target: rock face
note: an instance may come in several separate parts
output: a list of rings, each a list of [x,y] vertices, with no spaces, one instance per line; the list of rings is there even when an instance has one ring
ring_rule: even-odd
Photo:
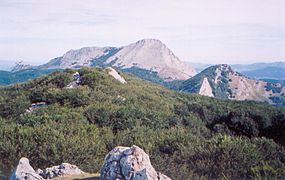
[[[123,84],[127,83],[125,79],[119,74],[118,73],[114,68],[110,67],[106,68],[106,70],[108,73],[110,75],[115,79],[121,83]]]
[[[142,149],[136,146],[130,147],[117,147],[108,153],[106,157],[100,173],[102,180],[126,179],[131,180],[170,180],[170,178],[160,173],[155,171],[151,164],[149,157]]]
[[[46,69],[56,69],[75,68],[79,68],[83,66],[97,66],[102,67],[111,66],[116,67],[121,69],[138,68],[151,71],[157,73],[160,78],[166,81],[179,80],[185,80],[191,77],[197,73],[194,68],[188,64],[179,60],[179,58],[164,44],[160,41],[155,39],[144,39],[126,46],[115,48],[117,47],[87,47],[75,50],[71,50],[66,53],[62,56],[54,59],[50,61],[46,64],[39,66],[39,68]]]
[[[9,179],[10,180],[43,180],[43,177],[36,173],[35,171],[31,166],[28,159],[23,157],[24,158],[21,158],[16,168]]]
[[[215,97],[225,99],[240,100],[251,100],[265,102],[275,105],[283,105],[284,107],[285,101],[285,87],[284,87],[277,83],[275,84],[249,78],[239,73],[234,71],[229,65],[223,64],[210,67],[193,77],[185,81],[182,85],[180,90],[193,93],[197,93],[206,96]]]
[[[11,176],[9,180],[38,180],[51,179],[57,177],[63,177],[83,174],[84,172],[80,170],[77,166],[69,164],[70,163],[62,163],[61,165],[50,167],[52,168],[47,168],[44,170],[39,169],[36,171],[33,169],[29,163],[29,160],[26,158],[21,158],[17,166]]]

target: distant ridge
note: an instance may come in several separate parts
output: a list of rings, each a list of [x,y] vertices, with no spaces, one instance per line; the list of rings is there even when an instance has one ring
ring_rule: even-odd
[[[272,83],[259,80],[252,79],[245,76],[235,71],[229,65],[223,64],[221,65],[211,66],[195,76],[183,82],[179,90],[193,93],[197,93],[205,96],[214,97],[225,99],[238,100],[251,100],[265,102],[276,105],[284,105],[285,101],[285,87],[278,83]]]

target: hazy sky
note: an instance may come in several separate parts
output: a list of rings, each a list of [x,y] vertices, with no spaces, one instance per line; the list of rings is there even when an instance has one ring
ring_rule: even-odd
[[[280,61],[285,61],[285,0],[0,0],[0,60],[22,60],[39,64],[61,55],[70,49],[75,49],[86,46],[122,46],[144,38],[153,38],[162,40],[182,61],[206,63],[242,63]]]

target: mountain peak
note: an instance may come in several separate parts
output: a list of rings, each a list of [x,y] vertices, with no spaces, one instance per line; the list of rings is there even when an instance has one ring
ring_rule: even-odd
[[[222,71],[233,71],[230,65],[226,64],[219,64],[215,66],[217,67],[217,68]]]
[[[68,68],[79,68],[83,66],[100,66],[98,67],[113,66],[122,69],[138,68],[157,73],[160,78],[166,81],[179,80],[185,80],[191,77],[196,73],[195,69],[186,63],[180,61],[178,57],[164,44],[160,40],[154,39],[143,39],[133,43],[119,48],[111,47],[86,47],[76,50],[71,50],[67,52],[62,56],[54,59],[49,62],[41,67],[50,69],[61,68],[61,69]]]
[[[129,45],[122,47],[122,49],[112,57],[107,60],[108,63],[115,62],[114,65],[117,66],[121,66],[124,68],[130,68],[135,67],[143,69],[151,70],[152,71],[157,72],[158,76],[163,79],[167,81],[177,80],[185,80],[191,77],[196,73],[195,69],[186,63],[182,62],[168,47],[159,40],[153,39],[145,39],[138,41]]]
[[[150,39],[152,38],[148,39],[142,39],[136,42],[136,44],[141,44],[150,43],[154,43],[163,44],[160,40],[156,39]]]

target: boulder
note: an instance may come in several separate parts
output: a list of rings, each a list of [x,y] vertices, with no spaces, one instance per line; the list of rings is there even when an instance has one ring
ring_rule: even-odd
[[[124,147],[118,146],[108,153],[105,158],[104,163],[102,167],[100,172],[102,180],[126,179],[131,180],[170,180],[170,178],[156,171],[151,164],[149,157],[142,149],[137,146],[128,147]]]
[[[42,177],[44,177],[46,179],[51,179],[57,177],[63,177],[77,175],[79,175],[85,173],[76,166],[68,163],[63,163],[60,165],[51,167],[46,169],[42,171],[38,170],[38,171]]]
[[[39,174],[38,175],[35,171],[31,166],[28,159],[23,157],[24,158],[21,158],[17,166],[13,172],[9,179],[12,180],[43,180],[43,176],[42,178]]]
[[[21,158],[17,166],[14,171],[10,177],[10,180],[38,180],[51,179],[57,177],[65,177],[70,176],[83,174],[84,172],[80,170],[77,166],[69,164],[70,163],[62,163],[61,165],[50,167],[52,168],[47,168],[44,170],[39,169],[36,171],[33,169],[29,163],[29,160],[26,158]]]

